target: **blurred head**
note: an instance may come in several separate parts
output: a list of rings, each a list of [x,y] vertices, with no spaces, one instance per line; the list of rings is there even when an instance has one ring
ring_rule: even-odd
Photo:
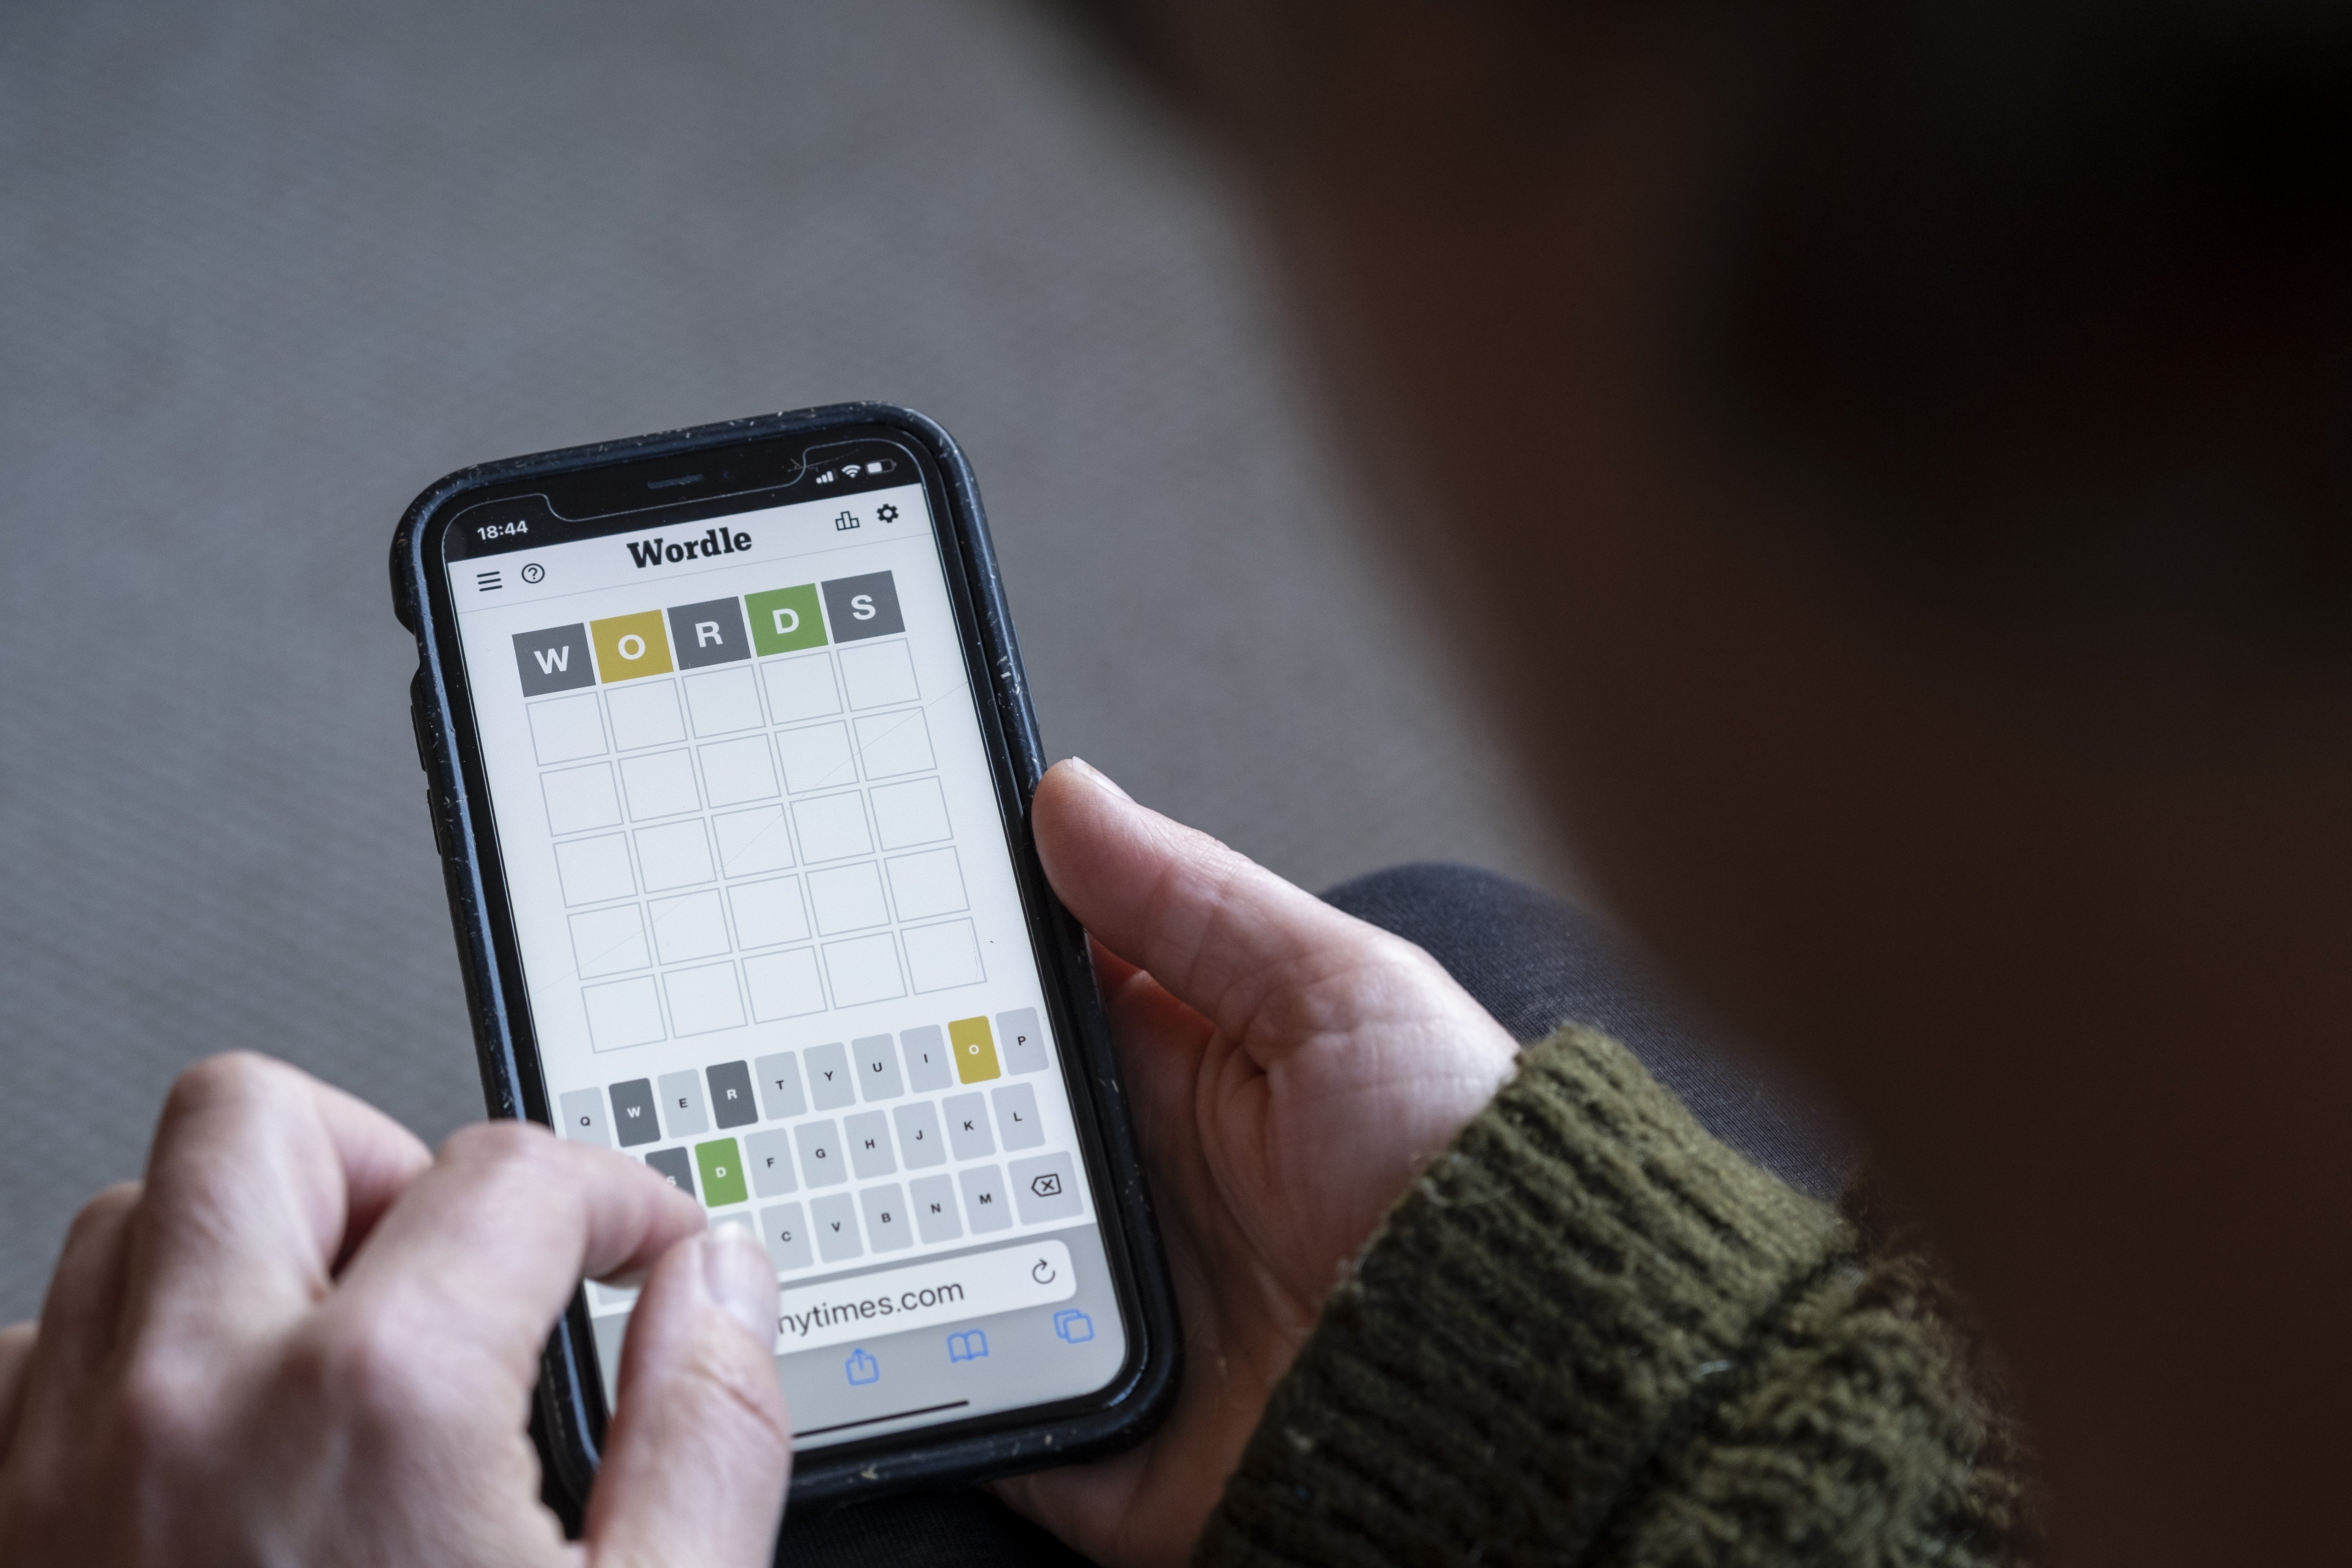
[[[2352,1388],[2338,1327],[2352,1169],[2352,13],[2291,0],[1098,0],[1132,45],[1236,153],[1278,237],[1350,435],[1424,579],[1439,584],[1534,783],[1601,895],[1713,1003],[1842,1096],[1885,1171],[1925,1208],[2021,1375],[2061,1498],[2095,1557],[2138,1562],[2310,1554],[2333,1524],[2282,1500],[2328,1496],[2347,1454],[2329,1402]]]
[[[1179,5],[1131,0],[1117,22],[1240,156],[1281,241],[1360,453],[1381,470],[1401,538],[1447,590],[1530,771],[1600,889],[1689,976],[1761,1035],[1828,1068],[1862,1109],[2002,1094],[2090,1095],[2189,1018],[2242,1034],[2249,994],[2341,1009],[2352,658],[2352,21],[2320,4],[1610,4],[1332,0]],[[1993,1031],[2018,1043],[1998,1082],[1979,1077]]]

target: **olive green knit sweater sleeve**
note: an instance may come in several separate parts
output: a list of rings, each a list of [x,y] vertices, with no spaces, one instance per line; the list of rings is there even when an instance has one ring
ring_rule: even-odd
[[[1320,1323],[1273,1396],[1196,1553],[1202,1565],[1576,1563],[1591,1564],[2016,1563],[2033,1556],[2012,1436],[1974,1374],[1974,1358],[1920,1258],[1801,1197],[1715,1141],[1613,1040],[1572,1026],[1523,1053],[1517,1077],[1405,1195],[1326,1305]]]

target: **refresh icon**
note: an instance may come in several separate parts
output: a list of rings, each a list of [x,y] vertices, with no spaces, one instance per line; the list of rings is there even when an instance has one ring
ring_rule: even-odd
[[[1030,1271],[1033,1280],[1041,1285],[1052,1284],[1058,1275],[1047,1259],[1040,1258]]]

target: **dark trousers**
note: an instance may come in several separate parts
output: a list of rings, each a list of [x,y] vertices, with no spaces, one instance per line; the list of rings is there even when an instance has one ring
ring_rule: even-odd
[[[1566,1021],[1591,1025],[1619,1038],[1721,1139],[1798,1188],[1822,1197],[1834,1195],[1849,1162],[1846,1148],[1829,1128],[1745,1063],[1599,918],[1493,873],[1447,864],[1419,864],[1392,868],[1348,882],[1325,895],[1329,903],[1424,947],[1522,1043],[1540,1037]],[[778,1562],[802,1568],[909,1568],[1082,1564],[1085,1560],[979,1489],[898,1496],[824,1514],[790,1516],[779,1541]]]

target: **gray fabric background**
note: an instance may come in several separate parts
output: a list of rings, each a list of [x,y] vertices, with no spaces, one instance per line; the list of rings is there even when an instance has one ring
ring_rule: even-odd
[[[383,556],[401,508],[427,481],[470,460],[854,395],[890,397],[935,414],[972,452],[992,516],[1050,748],[1090,756],[1137,792],[1313,887],[1402,858],[1459,858],[1558,887],[1562,877],[1433,649],[1433,620],[1363,542],[1352,494],[1308,412],[1260,258],[1212,169],[1044,15],[1008,0],[330,6],[278,0],[79,5],[16,0],[0,31],[0,1318],[31,1313],[65,1221],[88,1192],[138,1170],[151,1118],[179,1066],[232,1045],[282,1053],[436,1137],[480,1106],[404,704],[414,649],[389,616]]]

